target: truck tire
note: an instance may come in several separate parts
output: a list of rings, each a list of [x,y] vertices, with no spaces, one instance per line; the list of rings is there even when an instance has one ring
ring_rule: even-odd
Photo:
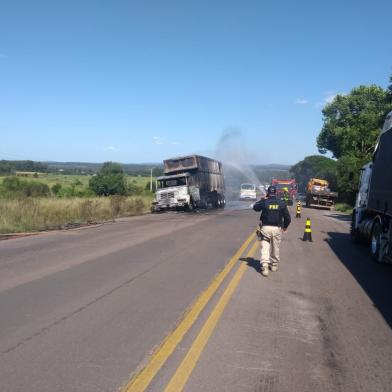
[[[224,209],[226,205],[226,201],[224,196],[222,194],[221,199],[221,208]]]
[[[186,207],[186,211],[189,212],[190,212],[194,211],[195,207],[195,206],[194,202],[192,198],[190,198],[190,202],[189,203]]]
[[[377,220],[375,220],[373,224],[371,236],[370,247],[371,255],[374,261],[378,263],[382,263],[381,246],[381,240],[382,228],[381,223]]]

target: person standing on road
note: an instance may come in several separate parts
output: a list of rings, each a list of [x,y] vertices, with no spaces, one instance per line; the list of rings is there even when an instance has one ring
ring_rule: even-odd
[[[268,276],[270,267],[271,271],[274,272],[278,270],[280,259],[279,249],[282,236],[282,231],[286,231],[291,222],[291,218],[286,203],[282,200],[277,198],[276,193],[276,188],[273,186],[269,186],[267,193],[267,198],[261,200],[255,203],[253,207],[254,211],[261,211],[260,220],[261,252],[261,272],[263,276]]]

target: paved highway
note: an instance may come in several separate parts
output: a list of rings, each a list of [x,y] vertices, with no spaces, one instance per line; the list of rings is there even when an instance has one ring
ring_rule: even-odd
[[[259,247],[252,234],[259,216],[249,209],[237,208],[191,214],[173,213],[136,217],[92,228],[50,233],[0,242],[0,392],[134,391],[179,392],[250,391],[254,392],[297,391],[389,391],[392,384],[392,267],[373,264],[364,248],[352,245],[348,239],[349,224],[345,216],[324,211],[304,209],[302,220],[295,220],[283,240],[281,270],[264,279],[259,272]],[[312,219],[313,243],[301,242],[306,215]]]

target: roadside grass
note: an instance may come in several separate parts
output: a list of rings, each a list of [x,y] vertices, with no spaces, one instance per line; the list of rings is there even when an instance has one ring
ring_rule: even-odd
[[[58,174],[50,173],[46,175],[40,175],[37,177],[30,176],[28,177],[19,177],[22,179],[44,183],[51,187],[57,183],[63,186],[76,186],[85,187],[88,188],[89,181],[92,176],[90,175],[74,175]],[[150,181],[150,177],[132,176],[126,175],[126,180],[128,184],[132,183],[139,187],[143,187],[143,190]],[[0,184],[4,181],[2,180],[8,176],[0,176]]]
[[[334,209],[337,211],[342,212],[347,214],[351,214],[353,210],[353,206],[350,205],[346,203],[336,203]]]
[[[106,221],[121,217],[137,215],[148,212],[152,201],[152,196],[148,195],[129,197],[116,196],[108,197],[76,198],[34,198],[28,197],[13,199],[0,199],[0,234],[34,231],[39,231],[66,227],[71,225]]]

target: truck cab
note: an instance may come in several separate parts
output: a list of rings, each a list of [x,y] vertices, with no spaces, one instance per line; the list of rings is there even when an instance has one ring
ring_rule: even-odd
[[[190,173],[183,173],[178,175],[162,176],[157,178],[157,188],[155,198],[155,207],[159,210],[180,207],[185,208],[191,206],[191,200],[194,203],[200,199],[200,196],[195,188],[190,185]]]
[[[355,208],[365,208],[367,207],[369,192],[370,184],[372,169],[372,163],[368,163],[362,167],[361,172],[357,197],[356,196]]]

